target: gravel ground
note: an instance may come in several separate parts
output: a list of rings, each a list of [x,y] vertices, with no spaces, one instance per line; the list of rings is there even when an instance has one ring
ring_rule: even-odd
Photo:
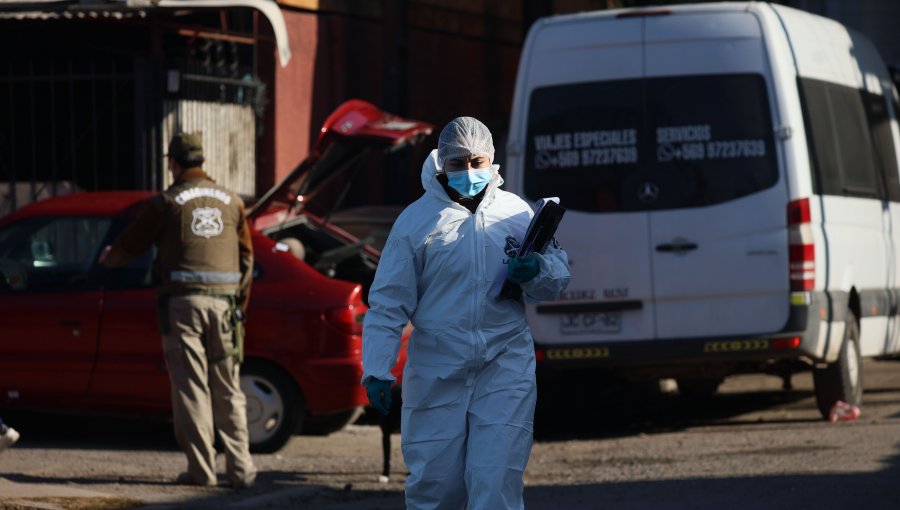
[[[526,476],[526,506],[531,509],[663,509],[900,508],[898,440],[900,433],[900,363],[867,361],[865,407],[859,421],[831,424],[821,420],[815,407],[809,374],[794,376],[795,390],[782,392],[780,379],[747,375],[727,380],[717,397],[709,400],[687,400],[675,394],[636,395],[614,409],[578,396],[568,411],[554,413],[555,427],[543,430],[535,444]],[[100,492],[120,499],[77,498],[41,502],[42,506],[0,496],[0,509],[25,508],[101,509],[126,508],[186,508],[207,509],[240,508],[369,509],[402,509],[404,468],[399,448],[399,433],[392,436],[393,470],[389,481],[381,483],[381,434],[376,426],[358,424],[327,437],[297,436],[280,453],[254,456],[261,473],[254,489],[237,493],[224,487],[200,488],[178,486],[170,483],[185,464],[167,424],[137,420],[81,419],[3,413],[6,420],[24,433],[21,442],[0,456],[0,476],[15,484],[50,484]]]

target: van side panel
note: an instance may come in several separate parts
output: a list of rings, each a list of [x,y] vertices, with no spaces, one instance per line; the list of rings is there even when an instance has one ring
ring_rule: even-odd
[[[816,260],[823,265],[827,255],[824,229],[818,205],[818,198],[814,197],[814,186],[808,139],[804,124],[804,115],[797,83],[797,64],[793,47],[781,18],[772,4],[757,4],[750,9],[759,17],[771,75],[774,121],[778,130],[784,177],[790,201],[808,197],[813,205],[811,212],[812,219],[810,232],[816,252]],[[808,338],[809,344],[804,348],[815,360],[835,359],[843,333],[843,323],[835,323],[829,327],[829,311],[823,302],[810,310],[807,327],[816,334]],[[824,288],[824,271],[816,271],[815,289]]]
[[[893,148],[893,165],[887,165],[885,170],[889,185],[890,215],[889,237],[892,242],[893,251],[889,257],[895,263],[889,275],[889,283],[894,291],[895,300],[900,294],[900,242],[895,238],[900,228],[900,195],[893,195],[891,183],[900,183],[900,169],[897,164],[900,160],[900,127],[897,120],[900,113],[900,98],[894,85],[889,77],[883,77],[879,76],[882,90],[884,93],[888,116],[888,125],[884,133],[884,138],[889,139],[892,146],[884,149],[885,153],[884,159],[891,161],[890,154]],[[900,352],[900,318],[896,315],[891,317],[888,326],[888,332],[884,351],[890,353]]]
[[[847,29],[837,22],[824,17],[812,16],[803,11],[772,5],[781,18],[789,35],[796,58],[798,74],[810,78],[829,81],[856,88],[862,85],[861,76],[858,70],[851,38]]]
[[[861,338],[861,350],[863,355],[875,355],[898,352],[900,348],[900,331],[897,312],[900,295],[897,274],[900,267],[900,255],[895,234],[900,222],[900,173],[898,169],[896,129],[882,124],[889,123],[896,127],[896,112],[893,108],[894,87],[883,61],[871,41],[853,30],[849,30],[853,52],[859,65],[864,90],[868,100],[879,103],[886,115],[870,115],[868,119],[874,142],[874,151],[883,172],[886,185],[885,200],[887,207],[883,212],[883,237],[885,241],[885,267],[888,291],[884,296],[885,301],[878,305],[888,309],[878,311],[877,317],[870,318],[867,328],[876,330],[875,334]],[[869,106],[868,114],[879,105]],[[884,336],[879,335],[883,324]],[[875,327],[870,323],[879,323]]]
[[[889,81],[885,67],[869,41],[834,21],[780,6],[773,6],[783,22],[796,57],[799,89],[805,110],[805,124],[818,201],[812,218],[817,227],[816,252],[816,287],[826,289],[833,299],[833,309],[828,311],[828,317],[839,322],[844,320],[847,309],[854,308],[860,322],[860,351],[863,356],[882,354],[896,342],[896,289],[897,253],[892,233],[894,221],[884,173],[897,174],[895,156],[890,163],[879,160],[874,134],[880,121],[874,118],[872,101],[879,110],[887,109],[882,83]],[[840,338],[833,334],[827,343],[825,358],[830,361],[836,359],[840,349]]]
[[[760,4],[750,11],[760,18],[760,27],[765,48],[764,54],[771,78],[768,83],[773,104],[773,121],[780,132],[778,138],[781,153],[782,169],[790,200],[811,196],[813,192],[813,185],[808,148],[800,97],[797,85],[797,69],[792,46],[781,20],[769,4]]]

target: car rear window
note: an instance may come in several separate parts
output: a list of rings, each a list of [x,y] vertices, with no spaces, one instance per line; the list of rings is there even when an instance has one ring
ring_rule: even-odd
[[[547,196],[559,196],[566,208],[590,212],[625,212],[700,207],[733,200],[773,186],[778,178],[768,100],[763,76],[752,74],[688,76],[581,83],[535,89],[530,99],[524,178],[525,195],[532,200]]]

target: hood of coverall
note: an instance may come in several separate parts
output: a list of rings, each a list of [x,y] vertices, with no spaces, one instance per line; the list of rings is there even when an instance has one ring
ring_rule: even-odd
[[[437,176],[443,172],[438,162],[438,150],[434,149],[425,160],[422,167],[421,180],[423,188],[427,193],[431,193],[440,199],[448,202],[455,203],[447,194],[443,187],[437,179]],[[492,164],[491,169],[493,174],[493,178],[485,193],[482,203],[487,204],[493,200],[495,189],[499,188],[505,182],[499,172],[499,164]]]

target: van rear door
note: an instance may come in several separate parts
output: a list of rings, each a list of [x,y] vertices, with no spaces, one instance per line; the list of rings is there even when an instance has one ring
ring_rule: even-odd
[[[654,156],[644,168],[647,183],[659,191],[652,203],[649,224],[656,327],[659,338],[734,336],[777,331],[785,325],[789,310],[789,287],[786,219],[787,189],[779,178],[767,81],[768,67],[758,18],[747,12],[736,11],[645,17],[646,112]]]
[[[545,25],[530,42],[531,57],[523,62],[518,84],[527,96],[527,128],[518,136],[523,140],[522,191],[531,201],[546,196],[560,196],[567,213],[557,237],[569,255],[573,279],[565,295],[567,307],[548,314],[535,314],[535,309],[529,309],[529,322],[536,340],[571,343],[601,340],[645,339],[654,337],[648,213],[630,213],[618,194],[638,166],[638,141],[647,135],[642,131],[641,80],[643,72],[642,19],[618,19],[588,15],[569,23]]]

